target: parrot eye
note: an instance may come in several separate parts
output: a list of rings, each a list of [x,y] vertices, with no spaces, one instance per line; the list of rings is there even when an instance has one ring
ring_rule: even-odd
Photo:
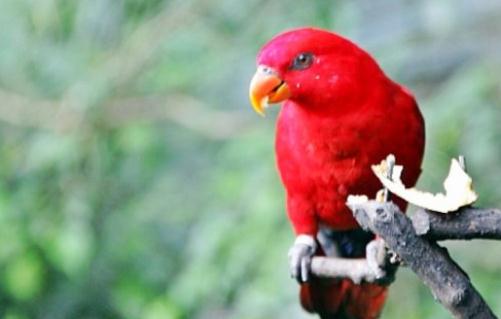
[[[312,53],[301,53],[295,57],[292,64],[290,68],[293,70],[303,70],[309,67],[313,63],[314,57]]]

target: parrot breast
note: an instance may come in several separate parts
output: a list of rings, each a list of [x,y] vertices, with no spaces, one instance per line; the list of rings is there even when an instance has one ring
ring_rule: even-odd
[[[315,217],[316,222],[337,230],[356,229],[358,225],[345,204],[348,194],[362,194],[373,197],[382,186],[372,172],[370,166],[379,162],[392,152],[405,168],[403,179],[407,185],[414,185],[419,175],[424,145],[424,127],[422,117],[412,96],[404,89],[393,83],[388,83],[386,90],[389,94],[379,94],[380,98],[371,100],[355,111],[330,116],[324,113],[320,114],[303,105],[288,101],[283,105],[277,124],[276,145],[277,162],[281,178],[286,189],[288,198],[288,211],[297,233],[314,232],[318,229],[312,225],[300,225],[307,222],[294,214],[304,215],[306,210]],[[295,211],[295,206],[300,206],[303,212]]]

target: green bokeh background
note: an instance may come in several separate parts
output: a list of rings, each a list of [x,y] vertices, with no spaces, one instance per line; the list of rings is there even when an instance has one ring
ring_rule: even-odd
[[[312,25],[331,29],[351,38],[372,53],[391,77],[408,86],[417,96],[426,119],[427,147],[420,187],[439,191],[451,157],[464,154],[480,195],[479,206],[501,206],[501,2],[493,0],[396,1],[384,0],[331,1],[129,0],[0,0],[0,243],[0,318],[142,318],[146,319],[221,318],[314,318],[302,311],[297,301],[297,284],[288,276],[286,252],[294,238],[284,212],[283,193],[273,162],[274,110],[264,120],[253,114],[247,99],[247,86],[255,68],[254,57],[260,46],[276,33],[292,27]],[[446,243],[496,313],[501,315],[501,244],[492,241]],[[394,284],[382,318],[446,318],[450,317],[413,273],[403,268]]]

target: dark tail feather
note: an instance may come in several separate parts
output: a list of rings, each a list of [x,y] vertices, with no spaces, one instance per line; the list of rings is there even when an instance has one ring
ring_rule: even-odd
[[[321,319],[377,319],[384,305],[387,293],[387,288],[373,284],[368,284],[356,285],[348,280],[330,280],[313,278],[311,282],[301,285],[300,295],[301,303],[304,309],[310,312],[319,314]]]
[[[374,284],[368,284],[356,285],[352,283],[343,306],[345,312],[348,316],[348,318],[367,319],[374,319],[378,318],[383,308],[387,296],[388,288]]]
[[[341,305],[346,289],[346,285],[344,281],[313,278],[310,282],[301,285],[300,296],[301,303],[304,309],[310,312],[317,313],[336,313]]]

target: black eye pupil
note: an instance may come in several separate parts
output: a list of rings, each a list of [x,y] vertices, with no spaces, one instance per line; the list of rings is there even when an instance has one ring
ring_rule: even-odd
[[[313,55],[310,53],[302,53],[298,55],[297,55],[293,62],[291,66],[291,69],[296,70],[302,70],[307,68],[312,64],[313,60]]]

